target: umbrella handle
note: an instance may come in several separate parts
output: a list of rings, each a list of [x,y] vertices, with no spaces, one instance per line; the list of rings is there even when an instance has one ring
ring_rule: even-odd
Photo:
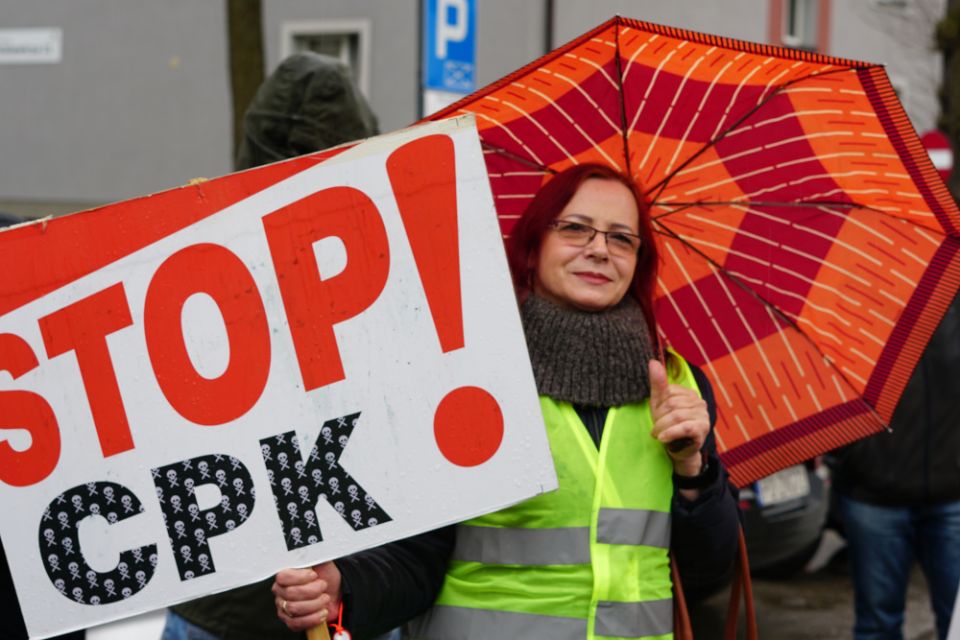
[[[666,445],[670,451],[675,453],[680,451],[688,447],[695,442],[693,438],[685,437],[670,442]]]

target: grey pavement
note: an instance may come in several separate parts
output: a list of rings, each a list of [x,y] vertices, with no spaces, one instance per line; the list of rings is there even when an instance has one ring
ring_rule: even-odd
[[[754,578],[753,582],[759,637],[765,640],[839,640],[852,638],[853,616],[853,595],[843,554],[832,555],[832,560],[815,557],[807,567],[813,571],[801,573],[789,579],[779,580]],[[926,587],[922,573],[915,567],[908,592],[904,636],[905,640],[932,640],[936,638],[934,619],[929,604]],[[729,595],[726,590],[690,607],[694,636],[698,640],[720,640],[723,636],[723,628]]]

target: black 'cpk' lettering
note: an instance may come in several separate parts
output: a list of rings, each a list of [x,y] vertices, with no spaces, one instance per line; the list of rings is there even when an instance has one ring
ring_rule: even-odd
[[[323,539],[316,513],[315,507],[320,499],[326,501],[355,531],[389,522],[391,518],[372,496],[365,491],[338,462],[360,417],[360,412],[325,421],[308,457],[303,458],[295,430],[260,440],[262,453],[288,550],[315,544]]]
[[[181,580],[185,581],[216,572],[209,539],[229,532],[247,521],[255,506],[255,495],[251,474],[239,459],[225,454],[210,454],[184,460],[151,470],[156,491]],[[195,490],[202,485],[216,486],[220,494],[219,502],[210,508],[200,509]]]

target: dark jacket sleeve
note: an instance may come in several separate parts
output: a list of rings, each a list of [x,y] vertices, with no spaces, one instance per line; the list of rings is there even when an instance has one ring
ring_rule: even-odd
[[[726,472],[718,458],[713,430],[716,420],[716,404],[711,385],[703,372],[698,367],[690,366],[710,413],[711,431],[702,449],[708,458],[708,471],[711,481],[695,501],[688,501],[675,490],[672,511],[672,530],[671,547],[675,555],[685,594],[689,599],[708,594],[720,586],[732,576],[738,542],[739,514],[737,489],[730,483]]]
[[[347,556],[334,561],[341,573],[344,604],[344,625],[355,640],[370,638],[390,630],[422,613],[432,605],[440,590],[455,541],[455,526],[448,526]]]

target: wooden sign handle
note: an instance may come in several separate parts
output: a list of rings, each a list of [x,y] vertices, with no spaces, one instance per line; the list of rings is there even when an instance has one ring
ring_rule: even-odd
[[[307,630],[307,640],[330,640],[329,630],[326,624],[324,624]]]

